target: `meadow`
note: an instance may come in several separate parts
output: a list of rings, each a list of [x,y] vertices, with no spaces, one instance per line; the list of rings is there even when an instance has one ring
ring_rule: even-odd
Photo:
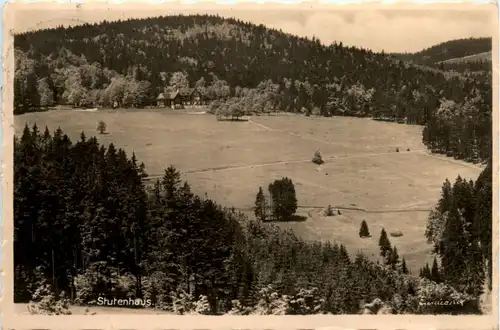
[[[400,256],[405,258],[413,274],[426,262],[432,261],[430,246],[426,244],[424,235],[428,212],[437,202],[443,181],[447,178],[452,182],[458,175],[475,180],[481,171],[480,167],[429,153],[421,142],[421,127],[356,118],[342,117],[322,118],[291,115],[254,116],[247,121],[237,122],[218,122],[213,115],[155,110],[101,110],[93,112],[58,110],[39,113],[29,113],[15,117],[15,133],[20,135],[25,124],[36,123],[42,132],[46,126],[52,131],[59,127],[75,142],[82,131],[88,136],[96,135],[100,143],[106,145],[112,142],[129,153],[135,152],[138,159],[145,163],[147,173],[153,178],[161,176],[165,167],[173,165],[181,171],[184,180],[188,181],[196,194],[207,196],[226,206],[235,208],[253,216],[252,208],[259,185],[266,190],[269,183],[284,176],[291,178],[295,184],[299,203],[298,214],[306,217],[306,221],[278,224],[284,228],[289,228],[305,239],[335,241],[346,245],[350,253],[360,250],[376,261],[378,255],[378,240],[382,226],[387,232],[402,231],[403,237],[390,237],[392,244],[397,246]],[[359,239],[358,232],[362,219],[367,221],[372,238]],[[330,204],[342,212],[331,217],[323,217],[323,209]],[[316,149],[320,151],[325,162],[321,167],[310,162]],[[107,124],[107,134],[98,134],[96,127],[101,120]]]

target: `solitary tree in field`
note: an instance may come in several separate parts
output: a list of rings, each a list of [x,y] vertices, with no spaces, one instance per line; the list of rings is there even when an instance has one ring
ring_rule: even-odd
[[[321,155],[320,151],[319,150],[315,152],[313,157],[312,162],[318,165],[320,165],[324,163],[324,162]]]
[[[266,220],[266,205],[265,197],[263,192],[262,187],[259,187],[259,190],[256,196],[255,206],[254,209],[254,213],[257,219],[261,219],[259,220],[264,221]]]
[[[361,226],[359,232],[359,236],[362,238],[369,237],[371,236],[366,222],[364,219],[361,224]]]
[[[391,244],[387,236],[387,234],[384,228],[383,228],[380,235],[379,244],[381,256],[385,258],[390,251],[392,251]]]
[[[98,124],[97,129],[100,134],[104,134],[106,131],[107,126],[105,122],[104,121],[100,121]]]
[[[268,188],[271,196],[272,206],[272,213],[276,220],[283,220],[288,218],[292,216],[296,212],[297,208],[297,201],[295,189],[294,185],[291,179],[285,177],[270,184]]]

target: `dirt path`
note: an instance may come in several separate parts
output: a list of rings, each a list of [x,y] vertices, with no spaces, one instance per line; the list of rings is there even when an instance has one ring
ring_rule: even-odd
[[[418,150],[414,151],[409,151],[418,153],[444,161],[455,164],[471,168],[481,170],[485,167],[479,164],[474,164],[440,155],[433,154],[426,150]],[[294,133],[282,130],[272,128],[268,126],[255,122],[250,119],[249,122],[262,128],[269,131],[279,132],[287,134],[292,136],[301,138],[307,140],[326,144],[331,145],[337,145],[324,140],[317,139]],[[391,151],[387,153],[392,153]]]
[[[396,209],[367,209],[356,207],[340,206],[336,206],[332,205],[332,208],[340,210],[349,211],[368,213],[384,214],[393,213],[400,213],[423,212],[429,212],[431,208],[418,208],[410,209],[412,208]],[[298,205],[297,208],[300,209],[326,209],[322,206]],[[253,207],[248,206],[246,207],[235,207],[235,209],[242,211],[252,211]]]
[[[249,122],[262,128],[268,131],[269,131],[277,132],[287,134],[291,136],[300,138],[306,140],[317,142],[329,145],[338,145],[324,140],[318,139],[313,138],[302,135],[299,134],[286,131],[272,128],[268,126],[258,123],[255,122],[250,119]]]
[[[180,173],[185,174],[194,174],[208,172],[215,172],[231,170],[235,170],[255,168],[271,166],[277,165],[281,165],[301,163],[311,163],[311,159],[302,159],[300,160],[277,161],[269,162],[252,164],[238,165],[230,165],[215,167],[200,169],[186,171]],[[402,154],[413,153],[422,154],[425,152],[416,150],[403,153],[389,152],[370,153],[350,154],[343,155],[324,158],[325,161],[337,160],[379,156],[383,155],[392,154]],[[163,177],[163,175],[152,175],[145,178],[145,181],[154,180]]]

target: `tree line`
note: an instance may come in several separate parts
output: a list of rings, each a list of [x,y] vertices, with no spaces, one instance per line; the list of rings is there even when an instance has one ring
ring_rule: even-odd
[[[492,51],[492,37],[484,37],[482,38],[469,38],[457,39],[444,42],[438,44],[427,48],[421,51],[414,53],[392,53],[396,58],[414,62],[414,63],[432,66],[439,66],[441,62],[448,60],[461,58],[481,53]]]
[[[485,287],[492,290],[492,266],[493,262],[492,247],[493,238],[492,233],[492,165],[491,160],[475,182],[458,177],[452,185],[447,179],[442,186],[441,198],[430,214],[425,234],[429,244],[433,244],[435,256],[432,267],[425,265],[421,270],[421,276],[431,279],[436,282],[444,282],[451,285],[461,291],[477,296],[483,292]]]
[[[351,257],[344,246],[333,242],[307,242],[287,231],[270,224],[252,220],[239,213],[193,194],[188,183],[182,182],[179,172],[173,167],[167,168],[162,179],[147,189],[141,180],[146,174],[142,163],[111,144],[107,148],[97,143],[96,137],[88,138],[83,134],[75,144],[59,128],[51,134],[47,128],[43,133],[35,126],[25,128],[21,137],[14,137],[14,291],[15,303],[39,299],[40,294],[50,292],[57,297],[63,295],[75,304],[90,304],[100,297],[132,298],[139,297],[151,300],[157,308],[179,313],[198,312],[208,314],[284,314],[359,313],[363,303],[378,299],[388,305],[393,313],[479,313],[473,296],[459,291],[446,284],[438,284],[403,273],[399,267],[389,267],[371,262],[361,253]],[[454,310],[436,306],[420,306],[418,300],[431,299],[434,294],[442,298],[462,297],[469,302],[462,309]]]
[[[245,111],[271,111],[276,110],[323,115],[342,115],[372,117],[424,125],[428,129],[423,141],[436,152],[448,153],[458,158],[474,161],[484,161],[491,138],[492,88],[491,70],[473,74],[463,74],[408,63],[389,55],[355,47],[344,47],[340,41],[324,46],[316,39],[303,38],[237,20],[205,15],[173,16],[91,24],[67,28],[61,27],[15,35],[16,58],[15,107],[19,113],[38,109],[44,105],[66,103],[81,105],[118,103],[122,105],[141,106],[154,102],[154,98],[166,87],[185,85],[201,88],[211,101],[219,101],[213,107],[214,112],[219,111],[221,116],[238,116]],[[465,135],[449,134],[443,137],[442,126],[454,127],[454,118],[443,118],[438,109],[448,107],[451,101],[462,115],[462,125],[467,127]],[[457,151],[453,144],[464,150]]]

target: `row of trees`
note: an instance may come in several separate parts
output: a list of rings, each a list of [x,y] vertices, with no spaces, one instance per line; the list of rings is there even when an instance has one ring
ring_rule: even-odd
[[[349,256],[344,246],[336,244],[304,241],[293,234],[266,223],[250,221],[240,214],[222,207],[210,200],[195,196],[187,183],[182,182],[178,171],[173,166],[165,170],[164,177],[147,189],[141,179],[146,175],[142,164],[111,144],[106,148],[98,144],[95,138],[88,139],[83,135],[75,144],[59,129],[52,134],[47,130],[42,133],[34,126],[25,128],[21,138],[15,138],[14,168],[14,224],[15,302],[24,302],[49,289],[58,297],[63,290],[73,303],[89,304],[101,296],[112,298],[142,297],[153,300],[155,307],[181,313],[189,312],[188,306],[203,306],[204,313],[269,314],[358,313],[362,301],[367,302],[377,298],[391,305],[396,313],[446,312],[417,304],[420,299],[430,299],[429,282],[421,281],[385,266],[373,264],[362,255]],[[449,286],[430,290],[446,299],[451,294],[468,298]],[[179,309],[179,301],[198,302]],[[468,305],[463,311],[477,311],[477,306]],[[41,276],[44,290],[36,290]],[[271,190],[278,191],[276,183]]]

